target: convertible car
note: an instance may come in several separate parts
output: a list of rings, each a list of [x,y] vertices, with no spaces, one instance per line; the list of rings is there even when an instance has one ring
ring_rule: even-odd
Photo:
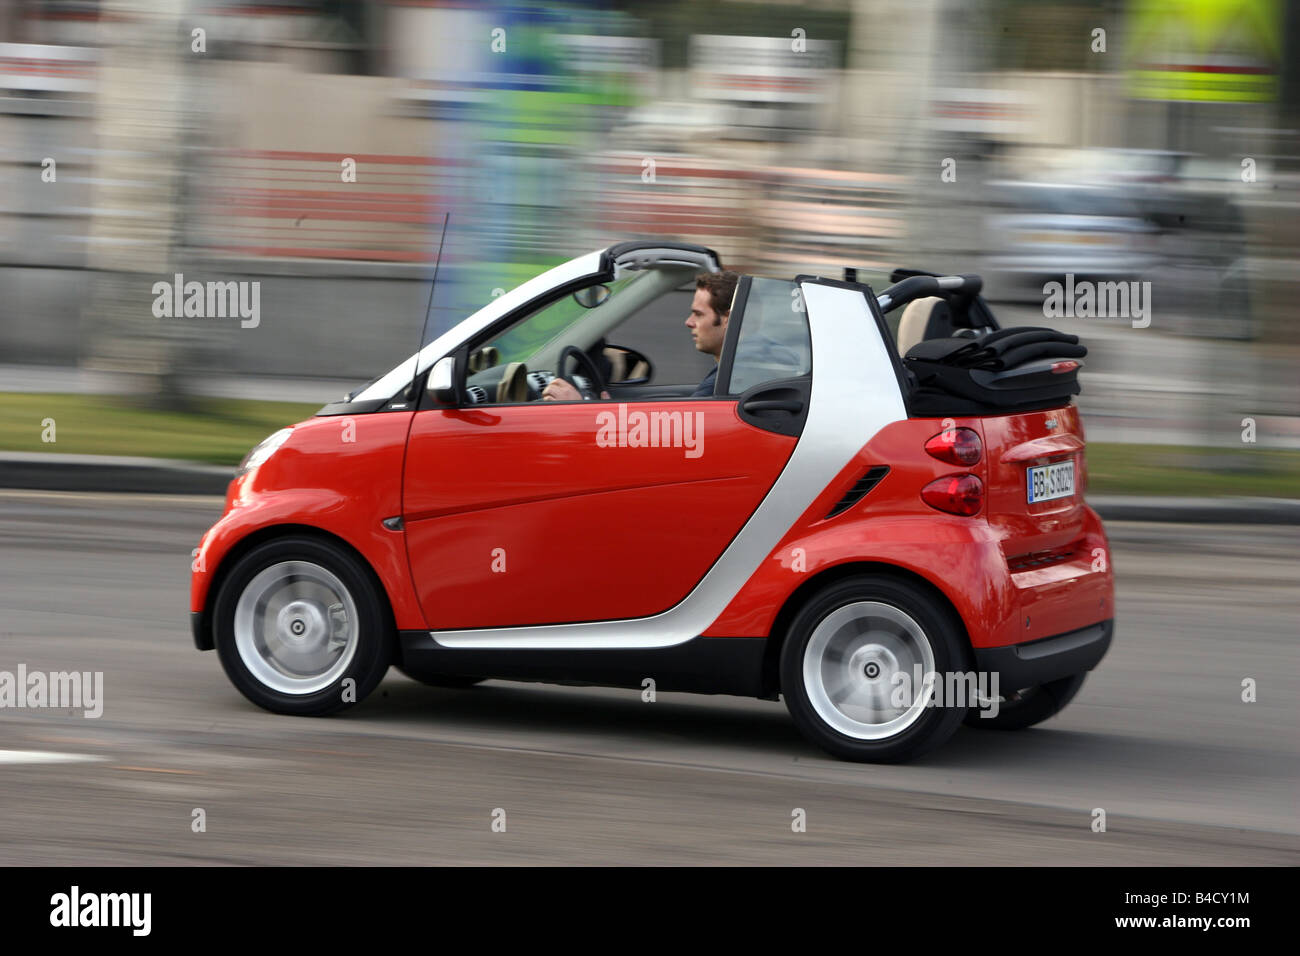
[[[1001,329],[982,296],[980,278],[899,271],[879,294],[849,274],[842,278],[740,276],[710,394],[697,396],[702,370],[644,345],[673,341],[695,363],[713,361],[690,350],[681,322],[698,274],[721,271],[715,252],[689,244],[629,241],[573,259],[500,296],[366,386],[266,439],[249,453],[229,486],[224,515],[201,539],[192,564],[192,633],[199,650],[215,649],[230,680],[250,701],[277,713],[323,716],[363,701],[392,666],[427,684],[466,687],[489,678],[782,698],[803,735],[833,755],[862,762],[908,760],[946,741],[963,722],[979,728],[1018,729],[1047,720],[1069,702],[1112,641],[1113,581],[1103,524],[1085,502],[1084,434],[1073,403],[1083,345],[1049,329]],[[577,388],[576,401],[540,400],[556,376]]]

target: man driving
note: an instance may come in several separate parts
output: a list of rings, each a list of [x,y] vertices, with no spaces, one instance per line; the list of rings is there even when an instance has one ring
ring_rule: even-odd
[[[684,323],[690,331],[697,350],[711,356],[715,364],[690,397],[707,397],[713,394],[719,361],[724,341],[731,305],[739,278],[736,272],[723,271],[715,273],[705,273],[696,277],[696,286],[690,311]],[[582,397],[577,388],[563,379],[555,378],[546,387],[542,395],[543,400],[556,401],[579,401]],[[602,398],[609,398],[608,393],[602,393]]]

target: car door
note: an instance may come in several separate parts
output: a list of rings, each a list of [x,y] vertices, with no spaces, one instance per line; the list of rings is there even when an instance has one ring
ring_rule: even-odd
[[[421,410],[414,416],[405,464],[404,517],[412,576],[427,621],[434,630],[515,627],[648,617],[678,605],[696,586],[768,494],[797,443],[808,370],[808,354],[759,349],[761,370],[754,374],[742,357],[752,352],[742,340],[750,279],[744,278],[738,291],[714,396],[704,398],[485,405]],[[743,400],[727,384],[734,375],[750,385]],[[791,282],[773,290],[789,311]],[[755,375],[774,381],[769,395]]]

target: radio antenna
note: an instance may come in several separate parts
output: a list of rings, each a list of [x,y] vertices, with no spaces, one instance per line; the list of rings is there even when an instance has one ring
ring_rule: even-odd
[[[430,289],[428,304],[416,353],[413,364],[412,379],[407,392],[407,398],[408,402],[415,400],[416,393],[415,389],[419,374],[420,356],[424,347],[433,307],[435,290],[445,238],[449,222],[449,211],[445,211]]]

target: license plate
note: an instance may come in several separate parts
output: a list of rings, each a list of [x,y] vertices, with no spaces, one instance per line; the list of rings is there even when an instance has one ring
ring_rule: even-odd
[[[1027,502],[1033,503],[1073,496],[1075,492],[1075,464],[1073,460],[1035,467],[1027,469]]]

